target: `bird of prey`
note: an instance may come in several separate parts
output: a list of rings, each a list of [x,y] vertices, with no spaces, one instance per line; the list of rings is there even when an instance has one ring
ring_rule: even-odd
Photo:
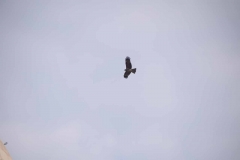
[[[125,73],[124,74],[124,78],[126,78],[127,79],[130,74],[133,73],[135,74],[136,70],[136,68],[133,68],[132,70],[132,65],[130,59],[130,57],[126,57],[125,61],[126,65]]]

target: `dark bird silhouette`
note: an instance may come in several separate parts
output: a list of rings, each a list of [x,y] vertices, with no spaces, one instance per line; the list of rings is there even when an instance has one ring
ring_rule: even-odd
[[[136,72],[136,68],[133,68],[132,70],[132,65],[130,59],[130,57],[126,57],[125,61],[126,65],[125,73],[124,74],[124,78],[126,78],[127,79],[130,74],[133,73],[135,74]]]

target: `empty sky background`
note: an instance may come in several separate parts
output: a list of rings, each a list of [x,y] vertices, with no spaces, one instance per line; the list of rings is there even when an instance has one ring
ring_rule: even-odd
[[[60,159],[79,160],[211,160],[240,160],[240,154],[240,6],[240,0],[184,0],[180,1],[166,0],[119,1],[115,0],[98,1],[88,0],[20,0],[0,0],[0,139],[9,143],[7,147],[14,160],[56,160]],[[128,79],[123,78],[126,56],[131,57],[132,65],[138,69],[135,75],[130,75]]]

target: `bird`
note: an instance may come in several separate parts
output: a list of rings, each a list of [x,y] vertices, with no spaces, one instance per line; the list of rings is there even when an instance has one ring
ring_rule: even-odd
[[[133,73],[135,74],[136,72],[136,68],[133,68],[132,70],[132,65],[130,59],[131,58],[127,56],[125,59],[126,69],[123,71],[125,71],[124,75],[124,79],[125,77],[127,79],[130,74]]]
[[[5,142],[4,145],[7,145],[8,143],[9,142]]]

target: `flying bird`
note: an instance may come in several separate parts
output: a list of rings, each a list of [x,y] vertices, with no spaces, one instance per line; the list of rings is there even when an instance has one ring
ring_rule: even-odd
[[[124,78],[126,78],[127,79],[130,74],[133,73],[135,74],[136,72],[136,68],[133,68],[132,70],[132,65],[130,59],[130,57],[126,57],[125,61],[126,65],[125,73],[124,74]]]

